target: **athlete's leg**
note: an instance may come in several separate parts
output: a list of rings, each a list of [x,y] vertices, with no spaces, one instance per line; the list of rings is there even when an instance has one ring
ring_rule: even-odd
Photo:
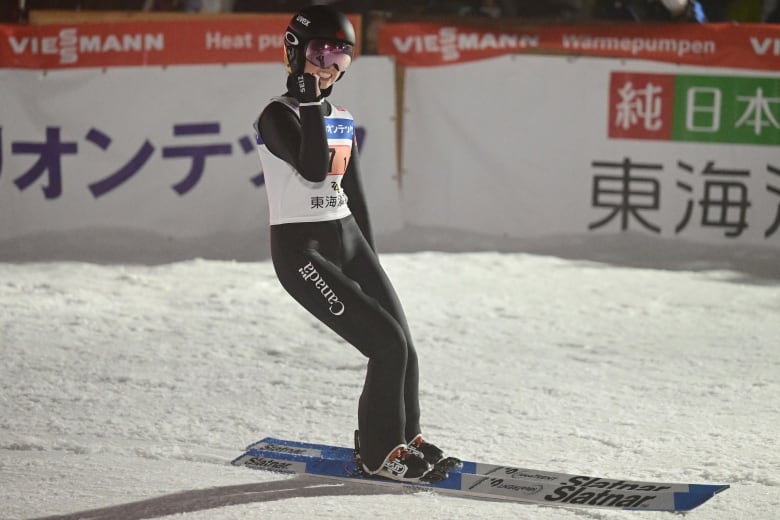
[[[419,378],[419,368],[418,359],[406,317],[400,301],[390,280],[380,263],[377,256],[363,237],[353,219],[346,219],[343,223],[343,235],[346,242],[344,263],[342,269],[347,276],[359,283],[364,293],[378,302],[381,307],[389,313],[400,327],[405,337],[407,350],[407,359],[404,388],[405,417],[406,419],[405,440],[410,441],[420,433]]]
[[[404,385],[408,362],[406,337],[403,329],[392,315],[375,299],[364,292],[359,284],[341,272],[341,234],[334,228],[335,223],[324,223],[271,226],[272,258],[277,275],[284,288],[307,310],[368,357],[368,365],[365,383],[358,410],[358,424],[361,434],[361,456],[368,469],[378,469],[387,454],[396,446],[406,442]]]

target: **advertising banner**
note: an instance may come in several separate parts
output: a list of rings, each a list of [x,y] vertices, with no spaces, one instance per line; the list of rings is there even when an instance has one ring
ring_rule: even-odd
[[[67,24],[21,25],[0,24],[0,68],[57,69],[61,68],[201,64],[256,63],[279,63],[283,52],[283,34],[290,20],[290,14],[270,14],[203,17],[199,16],[178,20],[154,20]],[[361,16],[350,16],[360,42]]]
[[[344,105],[355,115],[363,178],[376,235],[402,230],[404,226],[433,227],[516,238],[628,233],[717,244],[756,244],[780,248],[780,77],[777,73],[672,65],[660,62],[579,57],[512,55],[448,66],[409,68],[405,74],[401,165],[396,164],[395,68],[389,57],[362,57],[336,87],[331,100]],[[50,71],[0,69],[0,249],[10,241],[43,234],[129,230],[176,240],[268,229],[266,197],[251,124],[271,97],[283,92],[285,71],[278,63],[254,65],[96,68]]]
[[[468,62],[512,54],[522,53],[612,57],[650,60],[670,63],[776,71],[780,69],[780,27],[768,24],[621,24],[554,26],[510,26],[427,23],[386,23],[379,28],[378,47],[380,53],[393,56],[398,63],[408,66],[434,66]]]
[[[417,225],[449,228],[509,237],[633,233],[714,243],[750,243],[780,247],[780,76],[775,75],[673,66],[645,61],[530,56],[525,54],[444,67],[407,69],[403,153],[405,216]]]
[[[264,181],[255,146],[253,123],[271,98],[284,93],[286,72],[281,62],[271,65],[194,66],[67,70],[50,72],[0,69],[0,240],[34,235],[82,230],[118,230],[151,233],[175,239],[268,229],[268,213]],[[350,81],[339,82],[330,98],[350,109],[356,120],[366,198],[371,202],[377,232],[398,230],[401,226],[398,197],[393,94],[393,64],[388,58],[366,57],[350,68]],[[387,101],[377,105],[375,95]]]

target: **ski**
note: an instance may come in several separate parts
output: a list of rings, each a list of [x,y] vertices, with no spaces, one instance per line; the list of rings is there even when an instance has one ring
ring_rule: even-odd
[[[447,494],[470,498],[501,499],[525,503],[574,507],[589,507],[635,510],[672,511],[680,512],[690,511],[730,486],[724,485],[647,482],[620,480],[536,470],[466,461],[460,469],[450,470],[448,478],[437,482],[425,483],[405,483],[366,475],[361,471],[353,449],[335,446],[266,438],[249,446],[244,454],[232,461],[233,465],[278,472],[306,474],[345,480],[355,480],[367,483],[428,489]]]

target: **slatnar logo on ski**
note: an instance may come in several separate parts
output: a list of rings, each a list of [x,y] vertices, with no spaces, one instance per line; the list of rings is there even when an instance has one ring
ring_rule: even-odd
[[[329,309],[332,314],[336,316],[340,316],[344,313],[345,307],[338,297],[322,278],[310,261],[309,263],[298,270],[299,273],[305,281],[311,281],[316,289],[318,289],[329,305]]]
[[[291,469],[292,463],[257,457],[253,457],[245,462],[247,466],[260,469],[264,469],[274,471],[283,471]]]
[[[670,486],[649,484],[631,483],[620,480],[611,480],[581,476],[576,476],[563,483],[550,494],[543,496],[546,501],[602,507],[633,508],[651,508],[650,502],[658,498],[657,493],[666,490],[670,490]]]
[[[281,453],[286,453],[298,455],[307,455],[308,450],[300,448],[268,444],[256,446],[256,449]]]

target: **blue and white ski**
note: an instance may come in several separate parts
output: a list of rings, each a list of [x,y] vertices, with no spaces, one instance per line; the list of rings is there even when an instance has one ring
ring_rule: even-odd
[[[365,475],[360,469],[353,449],[335,446],[266,438],[249,446],[244,454],[231,461],[233,465],[278,472],[315,475],[330,478],[393,486],[410,486],[468,498],[500,499],[542,505],[684,512],[692,510],[730,486],[724,485],[628,481],[465,461],[462,468],[449,471],[448,479],[431,483],[406,483]]]

